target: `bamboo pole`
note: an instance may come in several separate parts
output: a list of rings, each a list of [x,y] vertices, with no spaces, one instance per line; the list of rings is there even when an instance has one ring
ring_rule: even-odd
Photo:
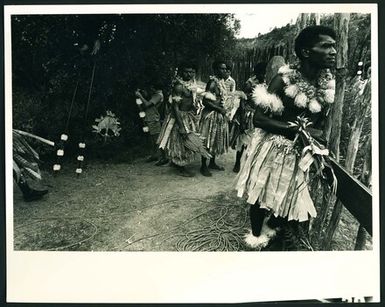
[[[26,132],[21,130],[13,129],[15,131],[20,134],[24,136],[30,137],[35,139],[50,146],[55,146],[55,144],[54,142],[44,138],[38,136],[31,133]]]
[[[330,135],[327,136],[329,140],[329,148],[335,156],[337,163],[339,160],[340,151],[339,146],[341,134],[342,115],[344,96],[346,85],[346,81],[348,58],[348,34],[350,15],[349,13],[336,13],[334,16],[334,25],[337,35],[337,54],[336,87],[335,100],[332,109],[331,115],[329,118],[333,124],[330,127]],[[337,200],[332,213],[323,243],[323,249],[325,250],[330,248],[333,236],[338,225],[342,209],[342,203]]]

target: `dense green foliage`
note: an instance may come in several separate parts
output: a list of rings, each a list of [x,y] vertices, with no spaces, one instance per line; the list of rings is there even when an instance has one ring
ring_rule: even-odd
[[[136,15],[119,14],[115,15],[33,15],[13,16],[12,23],[13,107],[14,127],[32,132],[54,140],[65,130],[73,94],[78,81],[78,90],[73,104],[72,115],[68,125],[71,141],[84,137],[95,140],[91,127],[95,118],[110,110],[120,118],[122,130],[120,141],[131,145],[140,143],[143,137],[133,94],[137,87],[142,88],[153,82],[161,82],[166,92],[179,62],[188,60],[194,62],[200,67],[206,67],[217,57],[227,58],[235,41],[238,24],[231,14],[206,14],[202,15],[184,14],[140,14]],[[93,65],[95,65],[95,76],[91,93],[89,111],[85,119]],[[100,40],[100,49],[96,55],[91,55],[96,40]]]

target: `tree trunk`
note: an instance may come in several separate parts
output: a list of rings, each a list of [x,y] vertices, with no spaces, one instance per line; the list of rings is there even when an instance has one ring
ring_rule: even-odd
[[[331,126],[330,139],[330,144],[329,148],[335,155],[337,162],[339,161],[339,147],[341,132],[342,111],[343,107],[344,96],[346,85],[346,81],[348,57],[348,29],[350,14],[344,14],[336,13],[335,16],[335,28],[337,35],[337,60],[336,85],[335,100],[333,106],[332,119],[333,125]]]
[[[371,82],[367,80],[362,96],[358,95],[353,99],[358,99],[357,104],[358,107],[353,112],[359,115],[355,117],[351,130],[350,140],[347,148],[347,152],[345,164],[347,171],[353,174],[356,157],[358,151],[359,143],[363,127],[365,121],[366,115],[370,109],[371,105],[370,101],[371,97]]]
[[[329,119],[333,124],[331,125],[329,120],[330,134],[326,136],[329,141],[329,148],[336,158],[337,162],[339,161],[339,147],[341,132],[342,113],[343,107],[344,94],[346,86],[346,80],[348,57],[348,33],[350,14],[342,13],[336,13],[334,16],[334,22],[337,35],[337,62],[336,85],[335,99]],[[342,209],[342,203],[338,200],[335,204],[323,244],[323,249],[329,249],[331,244],[332,239],[339,222]]]

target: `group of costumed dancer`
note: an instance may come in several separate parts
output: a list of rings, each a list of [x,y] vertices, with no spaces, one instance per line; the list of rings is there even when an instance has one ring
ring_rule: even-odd
[[[264,248],[287,221],[306,222],[317,215],[309,190],[309,179],[312,162],[317,154],[327,154],[323,137],[323,128],[327,113],[334,100],[335,81],[330,70],[335,64],[336,51],[335,46],[335,33],[332,29],[322,26],[310,26],[301,31],[295,41],[295,52],[298,58],[298,63],[294,65],[285,65],[279,68],[278,72],[266,85],[265,78],[266,65],[262,63],[255,65],[254,76],[247,80],[243,91],[236,91],[235,81],[230,76],[230,70],[224,61],[215,61],[212,66],[214,74],[207,83],[205,88],[200,87],[195,79],[196,70],[194,65],[186,63],[180,66],[178,75],[173,82],[171,94],[167,103],[168,111],[162,123],[157,108],[165,100],[160,85],[153,83],[150,95],[145,97],[142,91],[136,91],[137,102],[145,112],[145,120],[154,148],[149,161],[158,160],[155,165],[164,165],[169,162],[177,169],[179,174],[190,177],[195,175],[185,167],[196,159],[201,158],[200,174],[209,178],[213,171],[224,171],[223,167],[217,164],[216,158],[227,152],[230,146],[236,151],[236,159],[233,170],[236,174],[235,187],[238,196],[246,199],[250,207],[251,231],[245,235],[246,244],[254,248]],[[19,185],[24,189],[28,199],[36,199],[47,193],[28,190],[23,179],[18,177]],[[317,148],[316,152],[305,152],[304,147]]]
[[[183,65],[180,69],[180,78],[175,79],[170,100],[171,110],[164,122],[157,141],[160,148],[182,175],[192,176],[185,166],[193,161],[203,150],[198,150],[186,145],[190,133],[200,137],[208,154],[201,154],[201,166],[200,171],[203,176],[212,176],[211,170],[224,170],[216,162],[216,157],[227,152],[230,145],[236,152],[236,159],[233,171],[237,173],[235,186],[238,197],[245,198],[250,205],[251,230],[245,237],[246,244],[254,248],[264,248],[287,221],[306,222],[317,215],[309,190],[309,178],[314,154],[327,155],[326,142],[323,137],[323,129],[327,113],[334,100],[335,80],[330,70],[335,64],[336,53],[335,44],[336,35],[332,29],[322,26],[310,26],[301,31],[295,41],[295,52],[298,58],[297,64],[280,66],[277,74],[266,85],[265,78],[266,64],[258,63],[254,70],[254,76],[247,80],[244,91],[235,91],[235,81],[229,76],[230,72],[225,62],[217,61],[213,63],[214,76],[210,77],[205,89],[200,91],[194,79],[195,69],[193,65]],[[310,144],[317,145],[318,152],[304,153],[304,147]],[[203,110],[197,115],[198,95],[203,105]]]

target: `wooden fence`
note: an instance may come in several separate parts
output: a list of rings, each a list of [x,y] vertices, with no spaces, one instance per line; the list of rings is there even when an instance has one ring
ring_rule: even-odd
[[[264,62],[267,63],[272,57],[277,55],[281,56],[285,59],[286,63],[293,62],[294,56],[292,42],[288,41],[289,42],[282,43],[264,48],[254,48],[244,53],[243,57],[234,60],[232,64],[232,77],[236,80],[239,89],[242,89],[246,81],[253,73],[253,69],[254,65],[260,62]]]
[[[286,63],[292,62],[294,58],[293,47],[293,42],[287,41],[289,42],[282,42],[277,45],[273,45],[266,48],[254,48],[243,51],[245,52],[242,55],[228,62],[232,71],[232,76],[235,80],[237,85],[237,89],[242,90],[246,81],[253,73],[253,69],[254,65],[260,62],[268,62],[273,56],[280,55],[285,59]],[[211,64],[205,61],[199,64],[197,79],[206,83],[212,73]]]

